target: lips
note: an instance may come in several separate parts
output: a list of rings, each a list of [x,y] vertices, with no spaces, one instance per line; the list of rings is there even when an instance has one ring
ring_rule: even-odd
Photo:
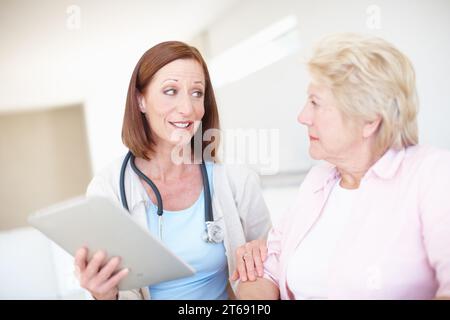
[[[192,127],[193,121],[175,121],[173,122],[169,121],[170,124],[174,127],[178,129],[190,129],[188,128]]]
[[[317,141],[320,140],[316,137],[309,135],[309,139],[312,141]]]

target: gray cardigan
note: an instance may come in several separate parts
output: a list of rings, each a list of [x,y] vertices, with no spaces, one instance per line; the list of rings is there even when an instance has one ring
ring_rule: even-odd
[[[225,232],[224,243],[228,264],[230,276],[236,267],[235,252],[238,247],[251,240],[266,238],[271,225],[269,212],[263,198],[258,175],[253,171],[244,166],[216,164],[213,167],[213,192],[212,203],[214,220],[221,224]],[[121,205],[119,186],[120,169],[124,157],[121,157],[98,173],[89,184],[87,191],[87,196],[101,196],[110,198]],[[129,162],[125,174],[125,189],[131,216],[138,224],[147,230],[147,219],[146,210],[149,201],[144,188],[138,177],[131,168]],[[150,299],[149,289],[145,287],[140,289],[119,292],[119,299]],[[231,284],[231,288],[235,289],[235,284]]]

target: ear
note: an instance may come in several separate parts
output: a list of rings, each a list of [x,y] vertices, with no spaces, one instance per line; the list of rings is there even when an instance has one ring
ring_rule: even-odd
[[[368,138],[374,134],[378,129],[380,125],[381,121],[381,117],[379,116],[378,116],[377,117],[375,120],[366,122],[364,125],[363,130],[363,138]]]
[[[136,93],[137,97],[138,106],[140,111],[145,114],[146,112],[146,104],[144,96],[140,93]]]

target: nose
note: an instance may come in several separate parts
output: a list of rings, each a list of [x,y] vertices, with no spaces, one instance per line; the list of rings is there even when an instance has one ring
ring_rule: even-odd
[[[187,93],[182,93],[184,94],[179,94],[179,99],[178,99],[176,108],[178,112],[183,114],[188,115],[192,113],[193,111],[193,103],[189,94]]]
[[[311,126],[312,124],[312,116],[310,110],[309,106],[308,108],[308,104],[307,102],[299,113],[297,117],[297,121],[301,124],[308,126]]]

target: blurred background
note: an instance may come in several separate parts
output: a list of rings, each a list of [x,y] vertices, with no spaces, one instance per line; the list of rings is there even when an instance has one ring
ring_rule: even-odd
[[[145,51],[163,40],[181,40],[197,47],[207,61],[216,92],[222,126],[229,134],[223,144],[233,150],[234,132],[248,140],[250,145],[265,144],[265,154],[255,161],[241,153],[238,157],[259,171],[266,200],[274,218],[284,210],[294,196],[303,176],[313,163],[309,158],[307,131],[296,122],[296,115],[305,102],[308,77],[304,64],[314,43],[322,37],[333,32],[357,32],[380,36],[393,43],[411,59],[416,69],[418,90],[421,103],[419,118],[420,142],[450,149],[450,61],[450,0],[376,0],[314,0],[149,0],[143,1],[89,0],[0,0],[0,266],[0,299],[26,298],[75,299],[87,297],[72,275],[72,259],[27,224],[27,215],[52,203],[83,194],[93,174],[126,151],[121,141],[121,126],[128,83],[135,64]]]

